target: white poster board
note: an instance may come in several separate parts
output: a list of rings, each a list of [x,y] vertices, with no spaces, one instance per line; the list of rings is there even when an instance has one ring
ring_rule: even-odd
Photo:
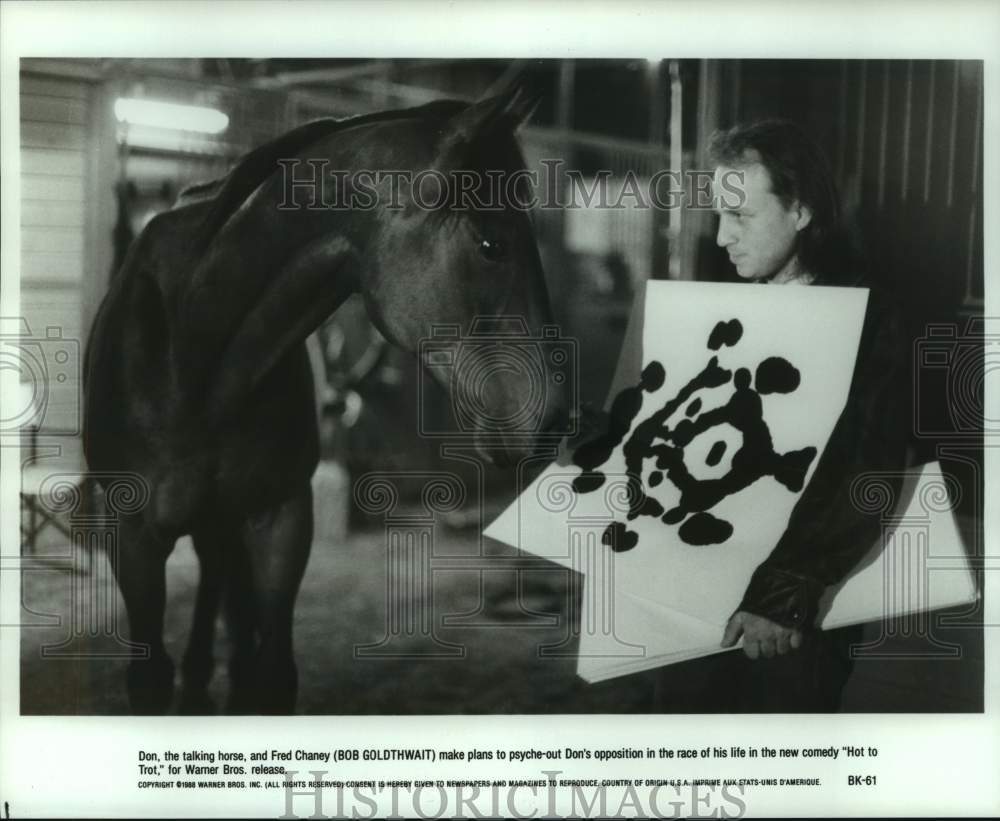
[[[914,469],[904,488],[898,508],[887,520],[887,528],[846,579],[827,590],[821,600],[818,627],[828,629],[971,603],[977,597],[970,564],[947,497],[946,478],[936,462]],[[722,631],[719,626],[630,594],[619,585],[612,585],[599,569],[586,575],[581,616],[578,674],[587,681],[593,682],[721,652]]]
[[[548,467],[488,529],[486,535],[587,575],[581,620],[580,675],[591,681],[717,652],[726,621],[738,606],[754,569],[768,556],[779,539],[843,409],[851,382],[867,299],[865,289],[652,282],[638,296],[609,400],[607,432],[578,446],[571,459]],[[920,593],[921,576],[896,581],[914,594],[887,599],[880,543],[862,564],[865,569],[824,600],[822,626],[841,626],[895,613],[971,601],[974,591],[952,515],[944,508],[933,516],[934,548],[957,564],[955,573],[939,573],[931,593]],[[907,499],[921,498],[941,470],[934,468],[915,476]]]

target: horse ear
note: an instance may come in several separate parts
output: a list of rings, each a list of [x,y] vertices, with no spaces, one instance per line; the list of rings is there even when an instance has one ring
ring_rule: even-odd
[[[477,105],[486,105],[491,107],[494,127],[502,122],[513,131],[519,128],[533,113],[541,99],[541,93],[529,80],[524,74],[517,76],[502,86],[500,90]]]
[[[513,133],[530,117],[541,98],[541,94],[530,86],[524,77],[518,77],[498,93],[473,104],[452,119],[447,132],[445,145],[469,144],[484,136],[502,129]]]

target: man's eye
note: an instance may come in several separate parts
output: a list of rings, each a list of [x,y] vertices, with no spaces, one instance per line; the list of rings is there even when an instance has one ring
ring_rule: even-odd
[[[495,262],[503,260],[506,255],[506,249],[502,241],[494,239],[482,238],[479,243],[479,252],[488,261]]]

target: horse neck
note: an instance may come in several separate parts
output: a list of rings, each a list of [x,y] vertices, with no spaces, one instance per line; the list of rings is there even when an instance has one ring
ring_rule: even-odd
[[[264,351],[285,350],[288,345],[305,339],[371,274],[373,242],[379,235],[383,209],[334,209],[322,207],[290,207],[282,168],[277,168],[234,212],[208,244],[183,287],[182,303],[176,314],[181,324],[182,369],[192,375],[191,389],[199,390],[245,351],[250,357]],[[327,158],[329,170],[348,171],[360,168],[398,168],[404,161],[412,167],[426,167],[429,144],[425,124],[376,123],[336,134],[296,155],[300,158]],[[236,384],[227,394],[237,396],[245,387]]]
[[[282,188],[274,176],[258,188],[222,228],[192,270],[182,292],[177,316],[183,330],[182,338],[197,340],[199,350],[191,355],[206,362],[217,361],[231,339],[266,300],[283,300],[283,304],[271,310],[289,321],[307,314],[313,315],[319,304],[328,309],[303,336],[307,335],[356,290],[359,272],[343,265],[326,275],[321,269],[327,260],[322,251],[325,243],[340,240],[355,248],[360,259],[373,229],[372,214],[282,208]]]
[[[252,295],[290,271],[288,264],[312,242],[338,234],[346,238],[361,258],[366,258],[370,240],[378,228],[380,209],[327,208],[337,184],[328,176],[315,189],[317,207],[306,207],[312,193],[306,188],[290,186],[288,182],[311,178],[313,172],[312,159],[322,159],[324,171],[350,172],[357,169],[397,168],[401,167],[426,168],[433,158],[432,143],[427,136],[434,133],[424,121],[405,117],[395,120],[387,117],[339,131],[292,155],[300,162],[293,168],[287,165],[277,166],[231,216],[208,246],[194,275],[192,289],[210,287],[237,296]],[[235,313],[240,314],[240,306],[234,306]]]

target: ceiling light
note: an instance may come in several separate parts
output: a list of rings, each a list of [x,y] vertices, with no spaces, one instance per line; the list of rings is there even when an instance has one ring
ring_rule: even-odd
[[[229,123],[229,117],[220,111],[212,108],[164,102],[154,100],[133,98],[117,98],[114,107],[116,118],[131,125],[139,125],[167,129],[214,134],[224,131]]]

